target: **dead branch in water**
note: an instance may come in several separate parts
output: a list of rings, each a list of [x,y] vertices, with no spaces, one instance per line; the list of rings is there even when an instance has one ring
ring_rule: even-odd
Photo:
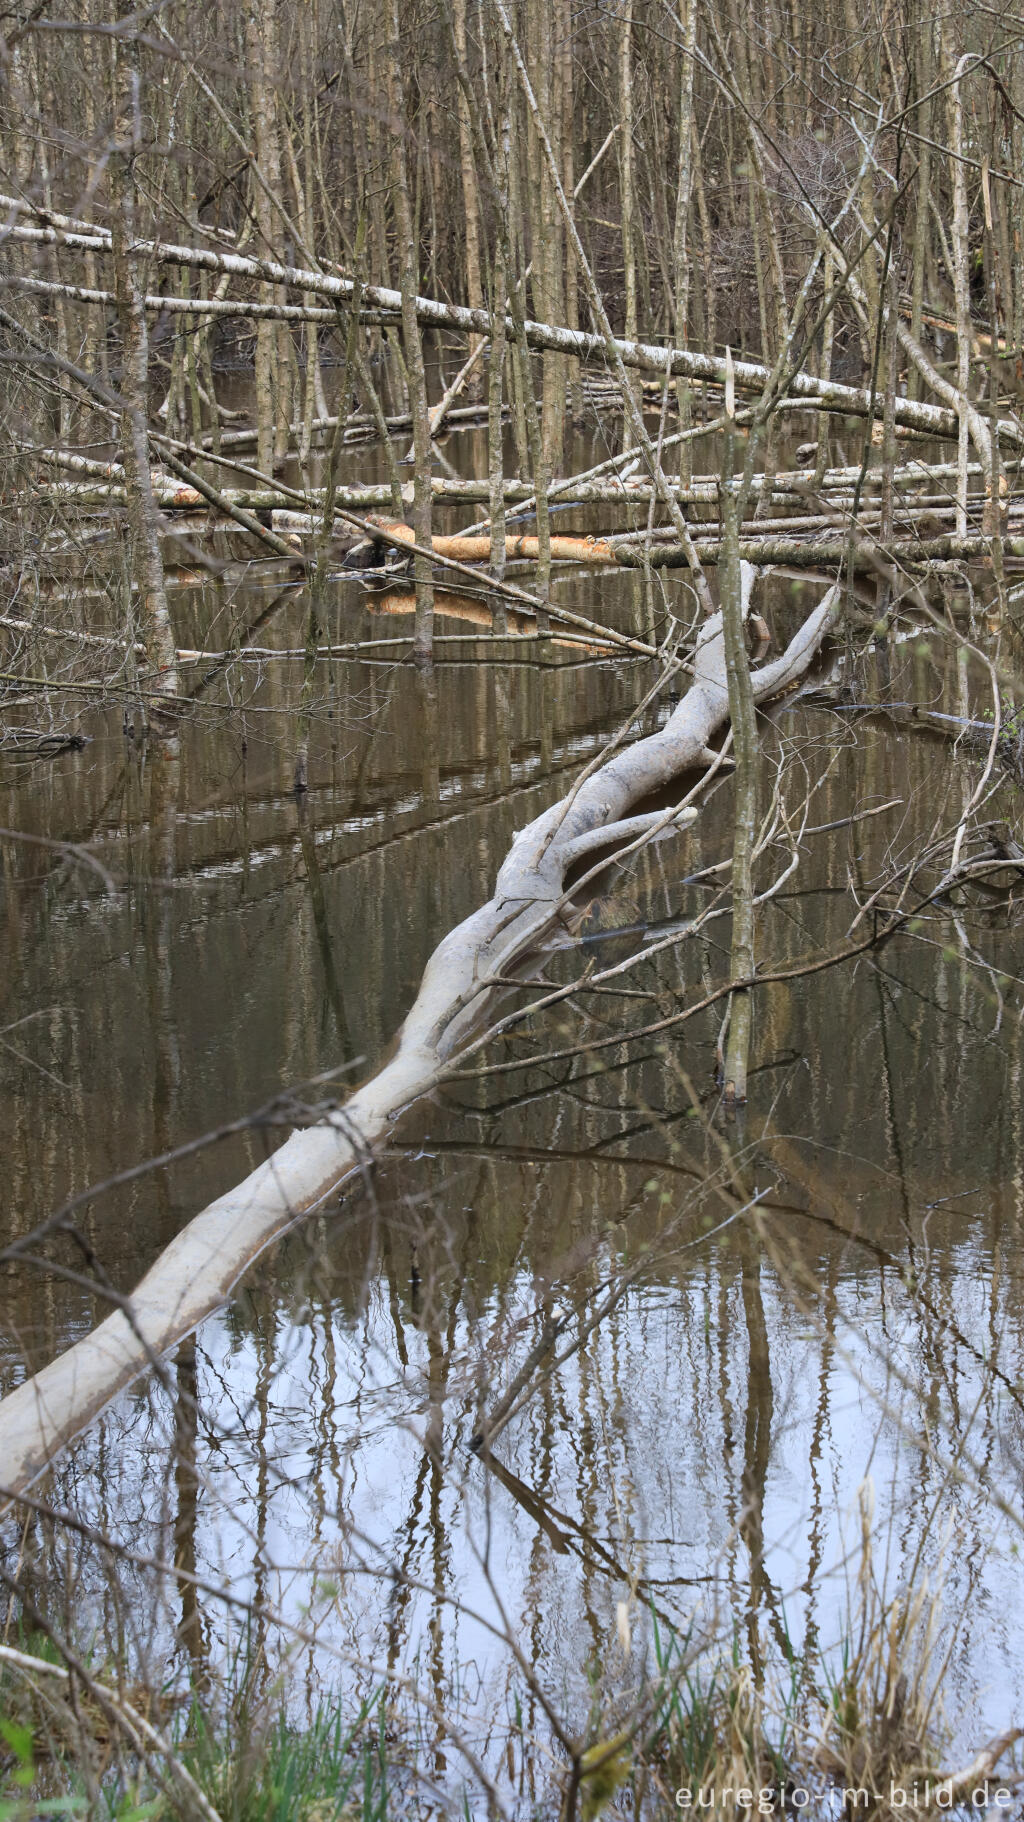
[[[112,1399],[223,1303],[248,1265],[302,1214],[322,1204],[348,1177],[368,1165],[402,1112],[444,1077],[478,1035],[496,995],[514,980],[516,968],[558,921],[568,898],[565,879],[573,863],[694,819],[692,809],[632,814],[635,805],[710,759],[709,739],[728,717],[728,695],[722,620],[717,614],[701,630],[694,655],[692,685],[663,728],[621,750],[518,834],[500,870],[492,898],[443,939],[428,962],[415,1003],[402,1026],[395,1053],[344,1105],[309,1129],[298,1130],[241,1184],[211,1204],[177,1235],[130,1296],[90,1334],[0,1402],[0,1457],[5,1488],[11,1496],[28,1486]],[[790,686],[806,671],[838,612],[840,589],[834,584],[780,657],[752,674],[753,700],[764,701]]]
[[[614,566],[617,562],[615,551],[606,539],[587,536],[552,536],[549,541],[551,561],[557,561]],[[452,536],[433,536],[432,549],[438,557],[453,558],[465,563],[488,562],[491,552],[491,539],[487,536],[469,537],[456,534]],[[539,554],[539,540],[535,535],[506,535],[505,546],[507,558],[524,558],[535,562]],[[401,543],[413,543],[413,531],[402,522],[381,518],[371,518],[371,524]]]

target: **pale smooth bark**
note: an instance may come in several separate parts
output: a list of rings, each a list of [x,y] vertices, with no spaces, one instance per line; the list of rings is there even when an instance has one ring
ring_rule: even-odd
[[[565,876],[575,861],[693,820],[693,810],[630,814],[637,803],[712,757],[707,743],[728,714],[728,694],[721,618],[703,624],[697,643],[691,687],[662,729],[617,753],[518,834],[498,875],[493,897],[442,940],[429,962],[391,1060],[329,1117],[294,1134],[242,1183],[210,1205],[177,1235],[124,1304],[81,1340],[0,1402],[0,1476],[9,1497],[25,1490],[114,1397],[159,1360],[227,1299],[245,1268],[304,1213],[320,1205],[385,1144],[400,1113],[436,1084],[477,1039],[485,1019],[518,964],[537,947],[566,904]],[[834,620],[842,597],[834,585],[780,658],[752,674],[754,700],[766,700],[802,676]]]

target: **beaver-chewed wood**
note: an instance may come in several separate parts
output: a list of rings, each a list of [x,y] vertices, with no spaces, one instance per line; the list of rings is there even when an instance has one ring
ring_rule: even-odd
[[[431,957],[391,1059],[340,1108],[314,1126],[294,1132],[271,1158],[195,1217],[166,1248],[122,1308],[0,1402],[0,1477],[8,1495],[24,1490],[111,1400],[222,1304],[247,1266],[304,1213],[321,1204],[385,1144],[401,1111],[438,1083],[485,1024],[488,1011],[519,963],[540,944],[559,916],[568,869],[583,857],[634,839],[667,817],[630,814],[637,804],[708,761],[710,739],[728,718],[728,700],[721,616],[716,614],[701,629],[694,656],[692,685],[663,728],[619,751],[517,835],[497,877],[493,897],[444,938]],[[805,672],[839,609],[840,590],[834,585],[779,658],[752,673],[753,696],[759,703],[780,693]]]

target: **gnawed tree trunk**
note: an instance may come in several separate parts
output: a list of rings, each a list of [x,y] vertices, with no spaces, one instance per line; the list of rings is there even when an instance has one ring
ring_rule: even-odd
[[[548,543],[548,552],[551,560],[576,562],[614,567],[618,561],[615,551],[606,539],[590,536],[550,536]],[[437,555],[468,563],[485,562],[492,558],[493,535],[470,536],[455,534],[450,536],[436,535],[431,539],[431,547]],[[541,557],[541,540],[534,534],[508,534],[505,540],[505,559],[523,558],[535,563]],[[414,531],[403,522],[380,518],[371,521],[395,538],[405,542],[412,542]]]
[[[708,742],[729,714],[722,618],[715,614],[701,629],[694,657],[692,686],[662,729],[617,753],[518,834],[500,870],[493,897],[441,941],[430,960],[391,1059],[337,1111],[311,1128],[296,1131],[273,1156],[191,1221],[163,1252],[129,1299],[79,1342],[0,1402],[0,1473],[6,1494],[22,1492],[110,1402],[224,1302],[246,1267],[304,1213],[324,1202],[385,1143],[399,1114],[441,1081],[480,1032],[493,1000],[557,921],[566,902],[565,877],[575,862],[693,819],[693,810],[630,814],[635,805],[713,757]],[[835,584],[778,659],[755,672],[750,680],[755,702],[774,696],[803,675],[834,619],[841,596]]]

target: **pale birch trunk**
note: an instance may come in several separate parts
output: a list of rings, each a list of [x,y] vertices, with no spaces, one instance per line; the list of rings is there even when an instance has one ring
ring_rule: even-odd
[[[613,756],[580,780],[574,790],[519,833],[499,872],[492,898],[443,939],[427,964],[416,1000],[402,1028],[392,1057],[334,1114],[312,1127],[295,1132],[264,1164],[185,1226],[126,1300],[92,1332],[0,1401],[0,1484],[8,1497],[26,1490],[120,1391],[133,1383],[228,1298],[239,1277],[262,1251],[372,1160],[394,1131],[396,1116],[440,1082],[477,1042],[498,993],[560,920],[569,868],[617,849],[626,853],[662,828],[682,828],[695,817],[692,808],[630,814],[637,803],[713,757],[707,743],[726,717],[729,699],[721,617],[703,625],[695,650],[692,685],[663,728]],[[833,622],[840,592],[833,587],[780,658],[756,671],[750,681],[755,702],[774,696],[802,676]]]

